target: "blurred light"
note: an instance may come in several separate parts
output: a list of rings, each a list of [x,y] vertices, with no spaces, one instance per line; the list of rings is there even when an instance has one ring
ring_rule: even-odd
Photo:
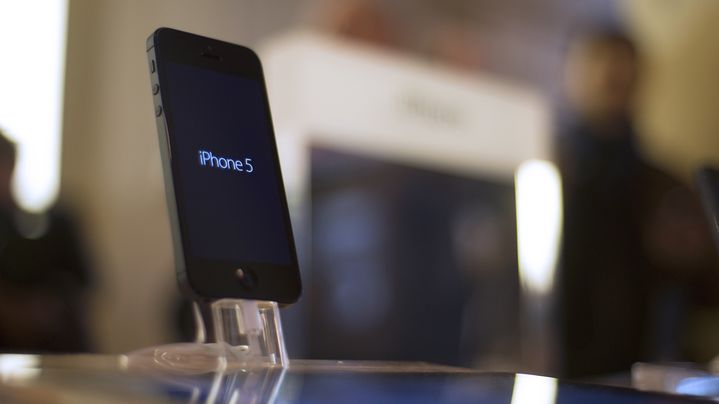
[[[678,383],[675,390],[677,394],[698,396],[711,397],[715,397],[719,396],[719,377],[713,376],[705,376],[701,377],[691,377],[683,380]]]
[[[511,404],[552,404],[556,402],[557,384],[557,380],[553,378],[523,374],[516,374],[512,393]]]
[[[0,128],[17,143],[17,161],[13,181],[13,195],[20,206],[30,211],[39,212],[48,208],[55,200],[59,191],[60,155],[64,72],[68,0],[29,0],[13,1],[1,0],[0,5],[0,48],[4,54],[0,66]]]
[[[530,160],[523,163],[518,169],[516,175],[516,199],[518,238],[518,248],[520,279],[524,287],[533,292],[545,294],[551,291],[559,247],[562,221],[562,197],[560,176],[555,166],[549,162],[538,160]]]
[[[9,354],[0,355],[0,381],[11,381],[31,379],[38,376],[41,372],[41,370],[37,368],[39,364],[39,357],[35,355]]]

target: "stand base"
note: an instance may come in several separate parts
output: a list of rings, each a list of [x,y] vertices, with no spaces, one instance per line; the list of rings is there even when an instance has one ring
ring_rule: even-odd
[[[208,341],[203,319],[196,305],[195,312],[198,330],[196,343],[179,343],[146,348],[129,353],[123,357],[126,368],[161,370],[182,374],[194,374],[242,369],[286,368],[289,364],[283,337],[278,305],[274,302],[230,299],[220,299],[211,304],[211,315],[215,341]]]

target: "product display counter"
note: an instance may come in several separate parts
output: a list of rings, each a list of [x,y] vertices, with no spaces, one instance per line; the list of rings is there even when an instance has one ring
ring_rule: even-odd
[[[627,389],[562,383],[553,378],[525,375],[481,373],[467,369],[414,362],[358,362],[293,360],[288,368],[240,369],[223,372],[209,372],[192,374],[129,366],[127,356],[79,355],[40,356],[0,354],[0,402],[82,403],[215,403],[245,403],[346,402],[369,403],[391,402],[462,403],[570,403],[603,402],[626,403],[679,403],[704,401],[667,395],[641,393]]]

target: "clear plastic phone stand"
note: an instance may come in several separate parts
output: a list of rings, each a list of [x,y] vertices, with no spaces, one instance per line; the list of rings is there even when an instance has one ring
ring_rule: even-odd
[[[152,373],[154,382],[172,392],[174,397],[187,399],[182,401],[192,404],[203,404],[226,403],[243,404],[274,403],[279,395],[284,378],[285,368],[262,368],[253,370],[231,371],[218,371],[204,376],[176,374],[172,373]]]
[[[215,372],[223,373],[238,370],[285,369],[289,364],[283,336],[278,306],[276,302],[232,299],[220,299],[209,304],[209,314],[207,308],[200,303],[193,304],[194,315],[197,328],[195,343],[177,343],[146,348],[131,352],[122,357],[124,367],[134,370],[166,371],[175,374],[184,374],[188,375]]]

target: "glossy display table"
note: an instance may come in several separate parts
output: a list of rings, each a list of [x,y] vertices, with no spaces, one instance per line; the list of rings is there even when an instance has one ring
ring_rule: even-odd
[[[704,401],[674,396],[639,392],[635,390],[558,382],[552,378],[519,374],[495,374],[478,372],[468,369],[413,362],[357,362],[292,360],[288,369],[237,369],[222,372],[188,373],[174,372],[128,363],[127,356],[77,355],[54,355],[44,356],[0,354],[0,402],[77,403],[283,403],[307,402],[311,403],[338,402],[363,403],[505,403],[509,404],[590,403],[676,403]]]

